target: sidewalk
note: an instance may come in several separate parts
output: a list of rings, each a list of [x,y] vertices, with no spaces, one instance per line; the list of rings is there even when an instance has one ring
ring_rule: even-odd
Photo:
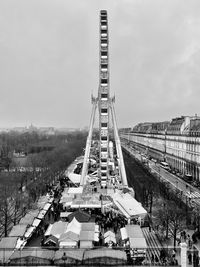
[[[169,239],[164,242],[162,242],[163,247],[173,248],[173,239]],[[178,260],[178,264],[181,265],[181,257],[180,253],[181,249],[180,250],[180,245],[177,245],[176,258]],[[194,246],[199,252],[199,256],[200,254],[200,240],[198,240],[194,245],[193,243],[192,247]],[[194,231],[195,230],[188,230],[190,229],[184,231],[186,231],[186,237],[189,234],[191,238]],[[189,264],[189,261],[187,256],[187,265],[188,267],[192,267],[193,266],[193,262],[192,264]],[[189,252],[189,248],[188,246],[188,250]]]

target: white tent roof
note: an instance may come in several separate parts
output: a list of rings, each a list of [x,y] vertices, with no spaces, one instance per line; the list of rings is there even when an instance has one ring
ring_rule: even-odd
[[[44,235],[47,236],[51,235],[51,231],[53,226],[53,224],[49,224],[49,225]]]
[[[51,203],[46,203],[43,208],[43,210],[48,211],[51,205]]]
[[[100,232],[99,227],[99,225],[97,224],[95,224],[95,233],[99,233]]]
[[[26,231],[27,225],[25,224],[26,225],[22,224],[17,224],[19,225],[14,225],[12,228],[11,232],[9,234],[10,237],[20,237],[24,236],[24,235]]]
[[[138,225],[126,225],[126,228],[125,226],[127,233],[128,237],[131,238],[143,238],[144,236],[144,235],[140,226]]]
[[[74,173],[72,172],[73,173],[68,173],[68,178],[75,184],[80,183],[81,175],[79,174]]]
[[[70,187],[68,191],[68,194],[82,194],[83,188],[84,187]]]
[[[81,227],[81,223],[78,222],[75,217],[74,217],[72,221],[68,224],[67,228],[66,233],[69,231],[73,232],[79,235],[80,235]]]
[[[99,240],[99,233],[95,232],[94,235],[94,241],[98,242]]]
[[[68,224],[68,222],[59,221],[57,222],[53,223],[55,224],[50,224],[45,233],[45,236],[51,235],[57,237],[59,240],[60,235],[66,232]]]
[[[21,249],[26,245],[27,241],[22,239],[23,240],[19,239],[18,238],[17,243],[15,248],[17,249]]]
[[[127,231],[125,227],[124,227],[120,229],[120,231],[122,239],[123,240],[127,239],[128,237]]]
[[[106,231],[108,232],[104,233],[104,238],[107,238],[105,237],[110,236],[115,237],[115,236],[114,232],[110,231]]]
[[[37,218],[35,218],[32,224],[35,228],[36,227],[40,224],[41,220]]]
[[[146,249],[147,249],[147,246],[145,238],[129,238],[130,246],[131,248]]]
[[[75,242],[79,241],[79,234],[69,231],[66,233],[61,234],[60,239],[59,237],[59,242],[65,242],[65,240],[66,240],[70,241],[69,240],[73,241],[77,241]]]
[[[23,235],[27,238],[29,238],[32,234],[35,229],[35,227],[34,226],[30,226],[27,230],[25,234]]]
[[[112,236],[107,236],[104,240],[105,243],[109,243],[111,241],[114,243],[116,243],[116,238]]]
[[[72,248],[70,247],[76,247],[77,246],[77,242],[73,241],[69,239],[70,240],[65,240],[64,242],[60,242],[59,245],[60,248],[64,248],[68,247]]]
[[[115,193],[113,196],[113,199],[115,204],[118,208],[124,215],[127,219],[128,218],[139,216],[144,217],[147,213],[147,212],[137,200],[128,193],[124,194]]]
[[[43,219],[45,215],[47,212],[47,210],[41,210],[37,216],[38,219]]]

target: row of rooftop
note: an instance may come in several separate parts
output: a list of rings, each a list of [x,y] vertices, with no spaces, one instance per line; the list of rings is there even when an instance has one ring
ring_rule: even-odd
[[[122,132],[143,133],[154,134],[159,134],[178,135],[199,136],[200,136],[200,117],[196,115],[194,116],[183,116],[174,118],[170,121],[156,122],[148,122],[140,123],[135,126],[132,128],[125,128],[119,130]]]

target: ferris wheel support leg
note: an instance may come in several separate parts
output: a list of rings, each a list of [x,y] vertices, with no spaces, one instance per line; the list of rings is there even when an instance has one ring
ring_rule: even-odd
[[[87,174],[88,166],[89,157],[91,145],[92,140],[92,136],[94,123],[96,110],[97,104],[97,99],[93,98],[92,99],[93,106],[92,108],[92,112],[90,120],[90,124],[88,136],[87,138],[85,151],[84,158],[83,166],[81,175],[80,186],[83,186],[85,182],[85,178]]]
[[[126,173],[124,163],[123,156],[122,152],[120,139],[119,137],[117,125],[115,112],[113,102],[111,99],[110,106],[112,117],[114,130],[114,134],[116,145],[116,147],[119,159],[121,177],[122,179],[122,183],[124,187],[128,187]]]

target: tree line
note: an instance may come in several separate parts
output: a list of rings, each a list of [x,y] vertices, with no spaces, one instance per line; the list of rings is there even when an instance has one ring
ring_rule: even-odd
[[[8,235],[9,227],[14,224],[15,225],[21,216],[29,209],[34,207],[36,202],[39,197],[47,192],[49,185],[52,185],[55,181],[55,177],[63,177],[64,172],[69,165],[77,156],[81,155],[85,146],[87,133],[83,132],[75,132],[67,135],[54,138],[52,138],[52,142],[54,145],[54,149],[50,150],[45,150],[38,153],[28,154],[27,157],[26,167],[31,167],[31,172],[30,170],[23,172],[0,172],[0,225],[2,225],[1,232],[6,236]],[[29,138],[30,144],[42,141],[34,135]],[[24,136],[20,139],[18,135],[17,140],[23,140]],[[29,143],[27,141],[26,146],[28,147]],[[14,144],[11,149],[15,148]]]

